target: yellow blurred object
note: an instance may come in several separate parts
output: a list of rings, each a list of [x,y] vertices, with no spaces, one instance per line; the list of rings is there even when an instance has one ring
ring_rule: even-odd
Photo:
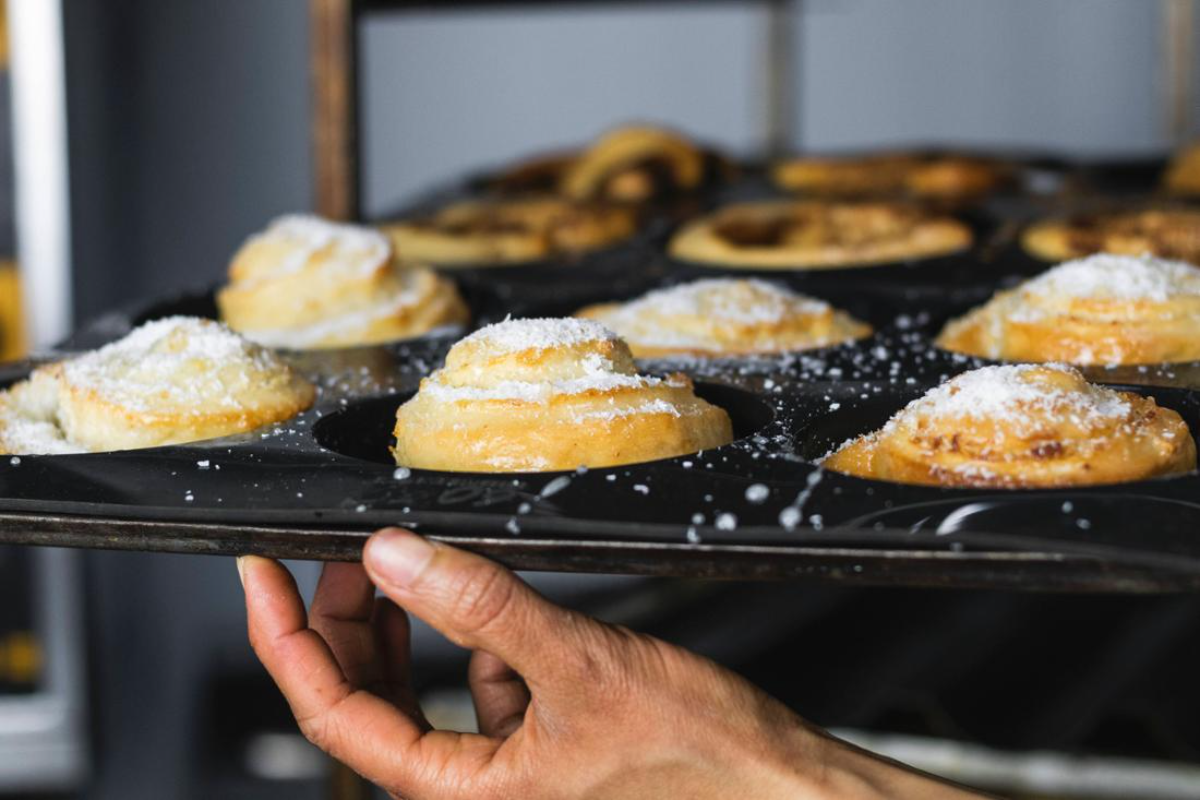
[[[34,683],[40,675],[42,666],[42,653],[41,646],[32,634],[27,632],[14,632],[0,640],[0,680],[12,683],[25,684]]]
[[[0,260],[0,360],[7,361],[23,357],[26,353],[26,347],[20,278],[16,264],[10,260]]]

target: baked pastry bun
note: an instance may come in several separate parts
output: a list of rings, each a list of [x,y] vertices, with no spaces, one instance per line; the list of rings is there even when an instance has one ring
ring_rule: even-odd
[[[318,217],[293,215],[276,219],[265,231],[250,238],[234,256],[229,271],[229,283],[216,293],[221,319],[244,336],[267,346],[304,350],[371,344],[419,336],[439,327],[467,322],[469,311],[452,282],[425,268],[399,266],[387,237],[371,229],[330,222]]]
[[[564,256],[572,257],[615,243],[632,235],[636,228],[635,214],[628,208],[588,203],[578,203],[554,197],[531,197],[454,203],[427,217],[412,218],[383,226],[402,258],[446,267],[502,265]]]
[[[684,355],[710,357],[777,354],[827,346],[871,335],[871,327],[819,300],[759,279],[703,279],[651,292],[630,302],[593,305],[578,311],[577,316],[596,320],[623,337],[637,359]]]
[[[899,203],[855,203],[808,201],[761,201],[731,205],[687,224],[670,240],[670,254],[680,260],[734,268],[769,269],[816,269],[874,265],[942,256],[969,248],[973,235],[966,225],[950,217],[936,215]]]
[[[1200,210],[1166,208],[1081,215],[1036,223],[1024,232],[1021,239],[1023,248],[1035,257],[1052,262],[1064,261],[1102,252],[1124,255],[1149,255],[1200,263]]]
[[[704,152],[684,137],[663,129],[643,126],[628,126],[616,129],[603,136],[581,154],[564,171],[559,189],[565,196],[581,200],[606,200],[620,202],[643,202],[667,195],[692,191],[698,188],[705,179],[706,157]]]
[[[946,350],[993,359],[1017,361],[1059,361],[1082,365],[1141,364],[1200,360],[1200,268],[1184,262],[1169,261],[1150,256],[1137,257],[1100,254],[1059,265],[1013,289],[1000,292],[990,301],[946,325],[935,343]]]
[[[861,477],[911,484],[991,488],[1061,487],[1127,482],[1192,471],[1196,465],[1196,446],[1187,426],[1176,411],[1158,406],[1152,398],[1090,384],[1073,368],[1058,365],[1016,365],[986,367],[959,375],[906,406],[880,430],[848,442],[823,460],[824,468]]]
[[[895,153],[869,156],[828,157],[798,157],[775,163],[771,173],[775,183],[786,190],[821,197],[908,197],[926,200],[954,200],[975,198],[996,191],[1012,180],[1012,169],[995,160],[957,155],[925,155]]]
[[[418,393],[397,410],[394,456],[398,465],[425,469],[472,472],[531,472],[609,466],[661,459],[729,444],[733,435],[729,414],[694,395],[692,382],[682,374],[654,377],[637,374],[628,346],[611,331],[593,321],[574,319],[511,320],[483,328],[459,342],[449,351],[444,367],[422,381]]]
[[[271,352],[246,340],[215,321],[185,317],[171,317],[147,323],[120,340],[88,354],[36,369],[30,377],[0,394],[0,449],[11,455],[124,450],[190,442],[240,433],[290,418],[312,405],[316,389]]]
[[[625,126],[608,132],[588,147],[575,151],[552,153],[528,159],[484,182],[487,189],[504,194],[540,193],[555,194],[582,201],[602,201],[626,204],[637,204],[693,192],[732,169],[723,158],[698,146],[683,136],[665,129],[648,126]]]
[[[1200,195],[1200,142],[1196,142],[1178,153],[1171,161],[1163,178],[1163,185],[1168,193],[1180,195]]]

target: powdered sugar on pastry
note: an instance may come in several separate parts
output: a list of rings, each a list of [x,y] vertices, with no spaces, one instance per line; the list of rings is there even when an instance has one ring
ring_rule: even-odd
[[[1200,296],[1200,268],[1186,262],[1159,258],[1151,255],[1129,256],[1106,254],[1097,254],[1084,258],[1065,262],[1024,283],[1021,288],[1022,293],[1043,296],[1064,296],[1078,298],[1165,302],[1173,296],[1187,295]]]
[[[7,453],[40,454],[130,449],[194,441],[237,433],[289,418],[310,405],[316,390],[273,353],[247,341],[214,321],[185,317],[170,317],[145,324],[123,339],[75,359],[39,368],[26,379],[0,394],[0,449]]]
[[[1122,418],[1129,413],[1129,404],[1119,393],[1085,382],[1078,371],[1068,366],[1050,365],[1013,365],[985,367],[962,374],[935,388],[906,406],[891,422],[899,424],[916,424],[921,418],[944,419],[957,417],[995,420],[1019,424],[1029,420],[1032,411],[1067,418],[1085,427]]]
[[[118,341],[63,364],[63,374],[67,384],[83,387],[110,402],[141,410],[168,403],[182,407],[204,404],[240,409],[247,401],[238,390],[249,386],[263,373],[287,371],[286,365],[272,352],[249,342],[219,323],[202,319],[176,316],[149,322]]]
[[[249,238],[246,245],[277,241],[294,247],[287,257],[277,262],[272,270],[246,278],[245,288],[254,284],[276,279],[302,271],[315,256],[328,251],[332,257],[327,262],[329,266],[350,273],[369,273],[385,265],[392,259],[392,249],[387,237],[375,230],[354,225],[336,223],[317,216],[296,214],[283,216],[273,220],[265,230]]]
[[[463,339],[459,344],[476,345],[493,354],[513,353],[528,350],[543,350],[558,347],[571,346],[593,342],[617,342],[617,334],[603,325],[593,321],[568,318],[563,319],[535,318],[531,319],[510,319],[481,328]]]

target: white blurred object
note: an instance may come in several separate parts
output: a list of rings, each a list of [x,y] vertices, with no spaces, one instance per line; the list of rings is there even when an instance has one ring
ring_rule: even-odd
[[[41,349],[64,337],[71,329],[72,287],[66,97],[62,9],[60,0],[8,0],[13,104],[17,247],[31,347]]]

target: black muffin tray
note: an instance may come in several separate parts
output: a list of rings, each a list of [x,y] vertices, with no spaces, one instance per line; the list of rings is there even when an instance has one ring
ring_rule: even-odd
[[[702,275],[759,274],[824,298],[875,325],[876,334],[859,342],[776,358],[644,361],[644,372],[684,371],[695,380],[698,394],[727,409],[734,421],[736,442],[704,453],[621,467],[537,474],[458,474],[396,468],[388,451],[396,408],[439,363],[462,329],[387,346],[285,355],[322,388],[316,407],[283,425],[235,437],[174,447],[101,454],[0,458],[0,542],[214,554],[256,553],[286,558],[355,559],[371,530],[397,524],[491,555],[516,568],[737,578],[795,578],[875,584],[1002,587],[1033,590],[1155,592],[1200,590],[1200,474],[1112,486],[1058,490],[979,490],[904,486],[828,473],[814,464],[837,443],[876,428],[902,406],[948,377],[985,362],[937,350],[930,342],[942,324],[1032,271],[1013,245],[1011,219],[1043,209],[1045,198],[1008,198],[971,219],[982,240],[973,251],[924,263],[802,273],[725,270],[678,264],[664,254],[672,219],[658,222],[633,241],[565,263],[453,270],[479,324],[512,316],[565,315],[587,303],[620,298]],[[1200,432],[1200,364],[1089,370],[1088,378],[1154,396]],[[176,313],[214,315],[211,291],[201,292],[113,313],[83,328],[59,348],[62,353],[99,346],[144,321]],[[11,364],[0,379],[17,381],[34,365]]]

